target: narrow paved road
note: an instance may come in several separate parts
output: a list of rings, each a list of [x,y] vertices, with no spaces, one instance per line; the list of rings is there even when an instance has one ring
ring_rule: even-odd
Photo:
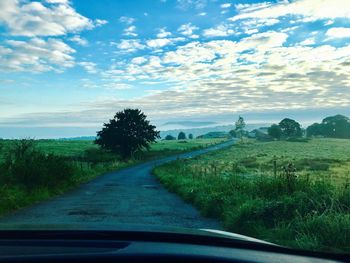
[[[195,156],[232,145],[234,141],[229,141],[224,143],[204,149],[152,161],[114,172],[103,175],[71,192],[47,201],[20,210],[0,219],[0,224],[43,224],[58,225],[65,224],[69,225],[96,224],[100,226],[126,223],[129,224],[148,225],[169,226],[191,228],[209,228],[220,229],[222,228],[218,222],[211,219],[203,218],[195,208],[185,203],[176,195],[167,191],[151,174],[152,169],[157,165],[179,158],[187,158]]]

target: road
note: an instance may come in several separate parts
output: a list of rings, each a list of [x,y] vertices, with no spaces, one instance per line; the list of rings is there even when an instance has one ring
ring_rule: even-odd
[[[222,229],[221,225],[215,220],[202,217],[196,209],[190,205],[186,203],[176,195],[167,191],[156,179],[151,173],[152,169],[156,166],[179,158],[188,158],[233,145],[234,141],[229,141],[224,143],[204,149],[151,161],[118,171],[105,174],[81,186],[75,190],[52,199],[17,211],[0,219],[0,224],[48,225],[80,225],[85,224],[112,225],[129,224],[194,228],[203,228]]]

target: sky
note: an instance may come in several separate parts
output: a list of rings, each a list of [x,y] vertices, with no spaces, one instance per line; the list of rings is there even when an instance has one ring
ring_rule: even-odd
[[[239,0],[147,0],[121,1],[111,0],[0,0],[0,137],[6,138],[25,137],[52,138],[93,135],[116,112],[125,108],[140,108],[161,130],[162,124],[171,121],[189,120],[194,121],[213,121],[223,124],[233,123],[239,114],[245,117],[247,122],[276,122],[285,117],[293,117],[306,125],[335,113],[350,114],[350,0],[297,0],[267,1]]]

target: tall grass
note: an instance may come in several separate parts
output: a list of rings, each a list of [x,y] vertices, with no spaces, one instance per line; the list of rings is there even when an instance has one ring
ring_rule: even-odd
[[[339,184],[335,185],[325,177],[315,180],[309,176],[299,176],[299,171],[293,164],[287,165],[283,168],[279,166],[275,177],[271,172],[264,173],[260,168],[259,157],[254,156],[242,158],[242,162],[236,162],[230,165],[226,164],[226,169],[219,169],[221,162],[226,160],[218,158],[227,154],[220,152],[185,161],[177,161],[155,168],[154,172],[158,179],[170,190],[176,193],[199,209],[203,215],[220,219],[227,230],[238,233],[252,236],[280,244],[297,248],[330,251],[350,251],[350,184]],[[236,152],[241,146],[236,146],[227,152]],[[202,160],[210,159],[208,163]],[[260,158],[267,158],[263,154]]]

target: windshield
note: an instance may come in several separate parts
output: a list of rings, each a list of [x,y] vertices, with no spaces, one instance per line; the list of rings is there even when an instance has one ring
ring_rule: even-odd
[[[152,226],[226,231],[293,248],[331,252],[350,252],[350,2],[346,0],[285,0],[281,1],[239,0],[140,0],[130,1],[98,0],[0,0],[0,162],[0,229],[28,227],[50,229],[55,227],[120,229],[136,225],[148,230]]]

